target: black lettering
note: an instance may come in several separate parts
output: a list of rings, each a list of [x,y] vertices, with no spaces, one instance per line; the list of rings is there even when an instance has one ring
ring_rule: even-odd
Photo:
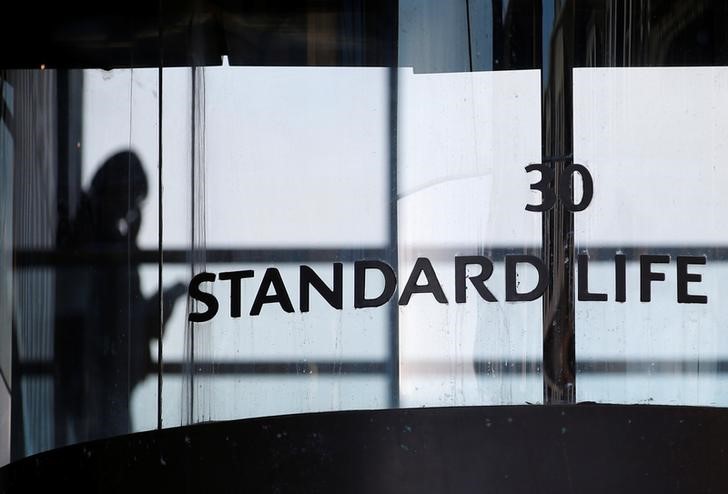
[[[525,210],[536,212],[543,212],[548,210],[553,207],[556,201],[556,197],[551,184],[554,179],[554,170],[548,166],[543,164],[530,164],[524,168],[528,174],[533,171],[539,171],[541,175],[541,179],[539,182],[530,185],[530,189],[542,192],[542,203],[537,205],[526,204]]]
[[[677,256],[677,295],[678,303],[684,303],[707,304],[707,296],[703,295],[692,295],[688,294],[688,282],[702,282],[702,275],[695,273],[688,273],[688,266],[692,264],[701,265],[706,265],[706,256]]]
[[[294,309],[278,269],[274,268],[268,268],[264,275],[250,312],[251,316],[259,315],[263,304],[278,303],[285,312],[292,313]],[[271,285],[275,292],[271,295],[267,295]]]
[[[354,308],[360,308],[377,307],[385,304],[392,296],[396,288],[396,276],[393,269],[387,264],[381,261],[373,260],[368,260],[364,261],[356,261],[354,264]],[[385,283],[382,293],[378,296],[372,299],[365,298],[366,271],[369,269],[375,269],[381,272],[384,278]]]
[[[582,164],[572,164],[563,169],[559,179],[559,197],[567,210],[573,212],[577,212],[585,210],[590,203],[593,197],[593,180],[588,170]],[[582,187],[583,193],[579,205],[573,202],[571,191],[572,187],[572,179],[574,173],[578,173],[581,177],[583,186]]]
[[[496,298],[485,285],[485,281],[489,279],[493,272],[493,264],[491,260],[484,256],[455,256],[455,281],[456,303],[466,303],[466,278],[469,278],[472,284],[482,299],[491,302],[497,302]],[[467,265],[478,264],[481,268],[481,272],[476,276],[466,277],[466,271]]]
[[[587,254],[578,254],[578,301],[608,301],[608,296],[604,293],[590,293],[588,289],[588,264],[589,258]]]
[[[670,255],[640,255],[640,300],[643,302],[651,302],[651,281],[665,281],[665,273],[656,273],[651,271],[651,264],[660,263],[670,263]]]
[[[230,305],[230,316],[234,318],[241,317],[241,280],[244,278],[251,278],[255,275],[253,270],[240,270],[242,271],[222,272],[218,275],[220,280],[230,280],[231,285],[230,288],[230,296],[231,300]]]
[[[203,272],[194,276],[190,282],[188,292],[190,297],[207,305],[207,310],[204,312],[190,312],[188,319],[191,322],[205,322],[211,320],[216,314],[219,308],[218,302],[215,296],[210,293],[204,292],[200,290],[200,284],[204,282],[214,282],[216,278],[215,273]]]
[[[615,260],[615,300],[622,303],[626,301],[626,256],[622,254],[615,254],[614,258]]]
[[[301,312],[308,312],[310,309],[310,295],[309,290],[311,286],[326,300],[329,305],[336,309],[342,310],[343,304],[343,263],[333,263],[333,289],[330,289],[322,279],[317,275],[313,269],[305,265],[300,265],[300,280],[299,285],[300,307]]]
[[[506,282],[506,301],[531,301],[536,299],[543,295],[547,285],[547,271],[542,260],[535,256],[527,255],[505,255]],[[536,287],[528,293],[519,293],[517,289],[517,283],[516,268],[519,263],[526,263],[530,264],[536,268],[538,273],[538,282]]]
[[[399,305],[407,305],[413,293],[431,293],[439,303],[447,304],[448,302],[431,263],[428,258],[418,258],[416,261],[411,273],[405,286],[399,301]],[[421,273],[424,273],[426,281],[425,285],[418,285],[417,282]]]

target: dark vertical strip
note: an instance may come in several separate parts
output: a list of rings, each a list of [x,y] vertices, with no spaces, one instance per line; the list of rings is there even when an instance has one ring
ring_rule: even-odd
[[[551,275],[543,300],[544,404],[574,403],[576,394],[575,371],[574,284],[574,262],[573,215],[564,208],[560,200],[542,216],[543,235],[542,256],[550,271]],[[553,169],[557,179],[567,165],[573,163],[572,92],[574,1],[558,2],[554,0],[543,0],[542,9],[542,161]],[[559,195],[559,179],[553,182],[554,192]]]
[[[134,331],[132,329],[133,322],[132,317],[133,304],[132,306],[132,270],[136,271],[137,265],[132,263],[131,255],[132,253],[132,235],[127,233],[126,238],[127,243],[126,247],[127,263],[127,295],[126,308],[127,312],[126,339],[126,354],[127,358],[125,382],[126,386],[126,408],[131,401],[131,396],[132,390],[131,386],[132,344],[137,342],[133,340]],[[132,149],[133,120],[133,92],[134,80],[133,63],[131,63],[129,85],[129,126],[128,149]],[[131,163],[132,157],[132,153],[127,153],[127,191],[127,200],[126,211],[132,211],[133,195],[138,192],[134,189],[131,173],[132,171]],[[126,421],[124,428],[127,433],[131,432],[131,424],[129,410],[125,411]]]
[[[57,144],[58,148],[57,175],[57,191],[58,217],[57,222],[59,230],[58,235],[59,242],[67,240],[68,233],[80,201],[81,185],[81,156],[80,147],[82,128],[82,100],[83,78],[82,71],[69,69],[58,69],[56,73],[57,95]]]
[[[158,252],[159,256],[158,269],[158,290],[159,326],[157,356],[158,363],[157,404],[157,428],[162,429],[162,415],[163,405],[162,401],[163,383],[163,331],[164,327],[163,284],[163,191],[162,183],[163,155],[162,139],[163,135],[163,66],[164,62],[163,55],[162,0],[159,0],[159,45],[160,55],[158,71]]]
[[[399,2],[392,2],[388,4],[391,10],[389,18],[392,19],[389,31],[390,40],[389,89],[389,195],[390,208],[389,229],[389,250],[391,254],[390,264],[396,273],[398,269],[398,231],[397,224],[398,220],[397,183],[397,147],[398,93],[398,26]],[[390,329],[389,346],[390,356],[388,364],[388,372],[390,379],[390,408],[399,408],[399,327],[398,323],[399,309],[396,295],[389,303],[389,325]]]
[[[192,77],[191,86],[191,190],[191,250],[192,254],[190,264],[190,277],[194,276],[196,258],[195,211],[196,203],[195,187],[196,161],[197,157],[196,138],[197,131],[196,126],[196,118],[197,86],[196,82],[197,72],[197,67],[193,66],[191,70]],[[195,352],[195,326],[194,322],[189,322],[190,353],[189,370],[189,380],[190,398],[188,416],[188,424],[193,424],[194,396],[194,386],[195,368],[194,364]]]
[[[69,70],[58,69],[56,78],[57,88],[57,130],[58,134],[57,139],[58,152],[57,169],[57,201],[58,225],[64,225],[68,223],[70,214],[69,181],[71,175],[69,171],[70,145],[70,135],[71,131],[69,123],[70,118],[70,105]]]
[[[505,34],[502,20],[503,18],[502,13],[503,9],[502,0],[491,0],[492,27],[493,31],[492,40],[492,70],[502,70],[504,65],[504,42]]]
[[[56,78],[57,90],[57,121],[56,125],[57,133],[57,173],[56,194],[57,214],[56,249],[65,247],[66,240],[70,235],[71,228],[69,200],[68,194],[69,188],[69,121],[70,117],[69,100],[69,70],[58,69]],[[53,375],[54,427],[54,444],[57,448],[67,443],[65,422],[67,411],[62,399],[64,395],[63,383],[60,370],[61,351],[61,337],[57,332],[54,336],[54,358],[57,368]],[[56,300],[60,300],[61,293],[64,288],[62,274],[56,271],[55,284],[55,294]],[[56,308],[55,331],[59,331],[61,322]]]
[[[471,27],[471,21],[470,0],[465,0],[466,10],[467,30],[468,48],[469,71],[473,72],[473,57],[472,53],[473,49],[473,39]]]
[[[58,69],[56,73],[57,113],[57,170],[56,199],[58,216],[55,243],[57,250],[67,249],[71,244],[73,225],[77,209],[81,201],[81,172],[80,149],[82,126],[82,98],[83,78],[81,70]],[[62,329],[65,322],[56,307],[54,334],[53,338],[55,362],[58,367],[53,377],[54,424],[55,446],[61,446],[68,443],[68,433],[66,425],[69,411],[63,400],[64,396],[68,391],[60,368],[67,364],[63,359],[70,357],[63,352],[63,345],[68,332]],[[56,300],[61,300],[63,291],[67,289],[67,274],[62,267],[55,267],[55,286]]]
[[[18,344],[18,334],[15,317],[12,317],[12,329],[11,386],[11,433],[10,442],[11,448],[10,457],[11,461],[16,461],[25,457],[27,452],[26,446],[25,425],[25,417],[23,413],[23,400],[21,366]]]

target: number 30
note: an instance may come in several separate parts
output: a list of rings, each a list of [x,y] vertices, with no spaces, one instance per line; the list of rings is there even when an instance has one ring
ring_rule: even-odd
[[[573,212],[582,211],[587,208],[591,201],[593,196],[593,180],[587,168],[580,164],[571,164],[565,168],[559,177],[559,198],[567,210]],[[555,173],[553,169],[543,164],[531,164],[525,167],[527,173],[537,171],[541,173],[541,181],[530,185],[531,190],[541,191],[542,197],[542,203],[537,205],[527,204],[525,209],[529,211],[542,212],[546,211],[552,208],[556,201],[556,196],[552,187],[548,187],[554,180]],[[583,187],[583,192],[582,197],[579,203],[575,204],[571,196],[570,191],[571,180],[574,173],[578,173],[582,179]]]

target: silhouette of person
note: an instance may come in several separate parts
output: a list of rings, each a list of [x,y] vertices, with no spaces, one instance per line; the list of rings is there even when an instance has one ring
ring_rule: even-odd
[[[84,257],[81,267],[64,271],[58,286],[60,309],[56,335],[56,359],[62,397],[56,401],[61,418],[56,424],[64,429],[64,443],[70,443],[131,432],[130,401],[132,390],[153,371],[150,343],[159,337],[160,314],[158,294],[146,299],[141,292],[137,238],[141,224],[141,206],[148,193],[147,179],[139,157],[131,151],[120,151],[106,160],[95,175],[88,190],[83,194],[77,215],[65,242],[67,248]],[[184,284],[179,283],[163,291],[163,328],[166,324],[176,301],[186,290]]]

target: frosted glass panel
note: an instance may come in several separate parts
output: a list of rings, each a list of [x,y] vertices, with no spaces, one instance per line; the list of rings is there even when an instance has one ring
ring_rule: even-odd
[[[726,293],[726,250],[728,235],[723,219],[728,203],[724,190],[728,177],[728,71],[725,67],[677,68],[575,69],[574,74],[574,160],[587,166],[594,179],[594,200],[587,210],[575,214],[575,240],[577,251],[590,258],[576,278],[587,280],[590,293],[606,293],[607,302],[579,300],[576,304],[576,356],[580,375],[607,372],[608,376],[586,376],[577,387],[580,400],[635,403],[639,402],[705,405],[728,405],[728,395],[721,391],[719,373],[728,354]]]

